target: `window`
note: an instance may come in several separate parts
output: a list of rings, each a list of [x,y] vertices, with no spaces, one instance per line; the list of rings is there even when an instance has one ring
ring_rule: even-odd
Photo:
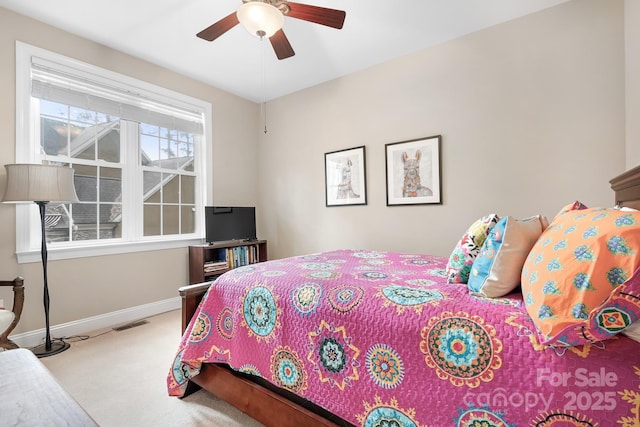
[[[17,122],[16,163],[46,163],[64,165],[74,169],[76,191],[80,202],[68,204],[48,204],[46,210],[47,237],[52,258],[83,256],[181,246],[200,240],[203,234],[203,217],[208,169],[205,164],[207,143],[210,139],[211,104],[18,42],[17,47]],[[40,223],[35,206],[18,206],[23,212],[17,215],[17,250],[19,262],[39,260],[40,236]]]

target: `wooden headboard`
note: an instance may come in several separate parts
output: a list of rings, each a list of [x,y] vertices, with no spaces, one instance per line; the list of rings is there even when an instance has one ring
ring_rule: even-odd
[[[633,208],[640,209],[640,166],[637,166],[610,180],[611,187],[615,193],[615,201],[616,205],[624,206]]]

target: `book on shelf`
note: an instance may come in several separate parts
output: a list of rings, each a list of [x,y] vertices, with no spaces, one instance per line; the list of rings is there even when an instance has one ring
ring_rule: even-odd
[[[259,259],[258,249],[256,245],[248,245],[246,246],[238,246],[230,248],[225,248],[225,257],[228,264],[228,268],[235,268],[255,263],[257,263]]]
[[[205,273],[213,272],[228,269],[229,267],[227,260],[221,260],[217,261],[213,261],[205,262],[204,265],[204,269]]]

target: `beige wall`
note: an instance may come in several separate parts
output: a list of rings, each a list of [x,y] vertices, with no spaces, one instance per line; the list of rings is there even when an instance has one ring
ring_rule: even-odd
[[[625,59],[626,69],[625,82],[626,104],[626,140],[627,144],[626,157],[626,163],[627,169],[640,165],[640,24],[640,2],[636,0],[625,0]]]
[[[613,197],[607,180],[625,170],[624,1],[578,0],[558,6],[269,102],[269,132],[260,142],[260,195],[263,209],[261,237],[268,239],[270,256],[278,257],[337,248],[360,248],[448,254],[467,226],[478,217],[492,212],[519,217],[541,214],[553,216],[561,206],[578,199],[589,205],[612,205]],[[386,207],[384,144],[442,134],[442,159],[443,205]],[[368,206],[324,207],[324,152],[366,145]]]
[[[257,204],[257,165],[256,142],[258,131],[258,120],[247,125],[247,117],[257,117],[258,105],[156,66],[0,8],[0,165],[15,162],[15,44],[18,40],[210,102],[213,106],[213,149],[209,152],[213,157],[213,185],[209,195],[217,202],[223,204]],[[49,281],[52,301],[51,320],[52,325],[68,322],[158,301],[177,296],[177,287],[188,282],[187,249],[178,249],[49,262]],[[25,310],[21,321],[15,333],[43,328],[42,289],[42,268],[39,263],[17,264],[15,254],[15,207],[8,205],[0,205],[0,276],[8,280],[19,274],[25,278],[26,296]],[[245,171],[240,175],[234,173],[235,164],[228,159],[241,159]],[[4,170],[0,174],[0,188],[4,188]],[[2,293],[0,297],[10,302],[11,295]],[[234,186],[228,185],[228,176],[233,176]]]

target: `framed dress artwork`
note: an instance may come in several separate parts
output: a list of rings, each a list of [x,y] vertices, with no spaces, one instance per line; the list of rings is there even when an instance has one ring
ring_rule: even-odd
[[[367,205],[366,184],[365,146],[361,146],[348,149],[325,153],[325,186],[326,206]]]

